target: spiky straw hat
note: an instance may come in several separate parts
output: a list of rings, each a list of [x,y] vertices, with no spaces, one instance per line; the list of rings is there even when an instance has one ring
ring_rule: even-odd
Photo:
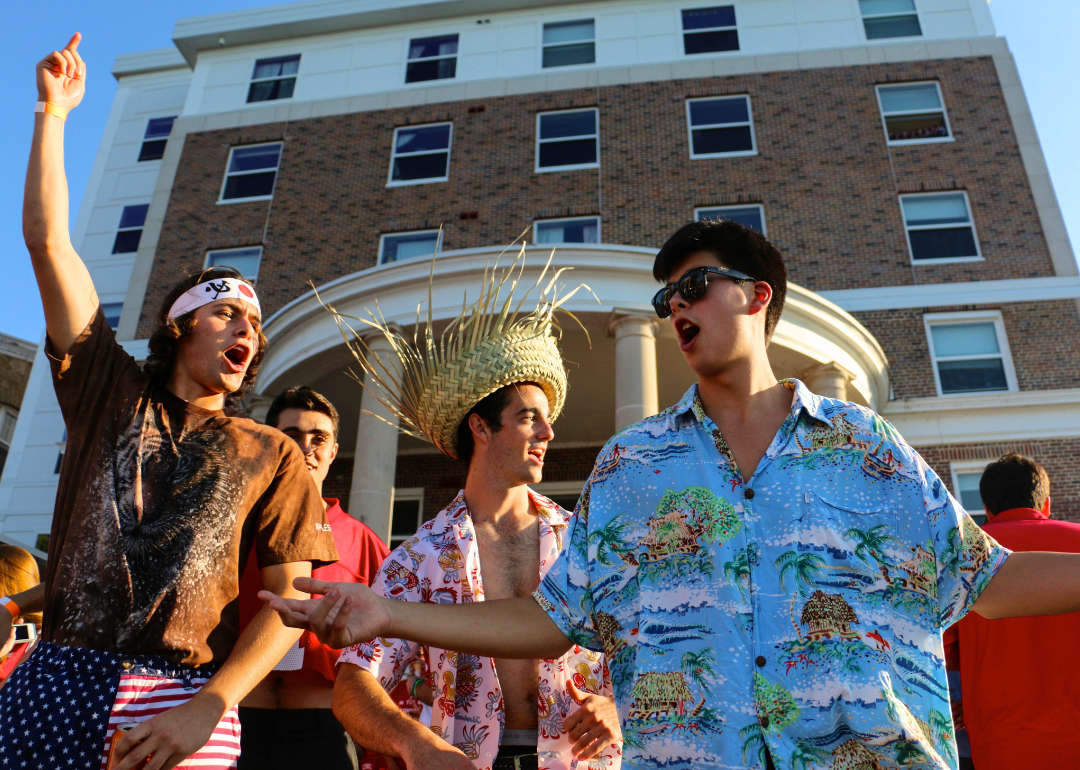
[[[551,422],[557,418],[565,403],[567,388],[566,371],[552,330],[561,331],[553,318],[558,309],[576,319],[562,307],[583,285],[559,298],[556,283],[565,268],[557,270],[540,289],[550,268],[551,256],[536,282],[513,307],[513,297],[524,268],[524,244],[508,268],[499,271],[497,257],[494,266],[485,269],[479,296],[471,305],[465,296],[462,311],[437,338],[433,329],[432,287],[437,262],[433,258],[427,302],[427,316],[421,333],[421,310],[417,308],[417,322],[410,340],[385,321],[376,301],[376,314],[365,307],[368,318],[344,315],[329,307],[365,377],[355,376],[399,421],[398,428],[405,433],[430,442],[447,455],[457,459],[457,430],[462,420],[481,399],[510,384],[535,381],[548,397]],[[374,351],[348,321],[352,320],[383,333],[398,364]],[[536,307],[525,316],[520,310],[530,295],[539,288]]]

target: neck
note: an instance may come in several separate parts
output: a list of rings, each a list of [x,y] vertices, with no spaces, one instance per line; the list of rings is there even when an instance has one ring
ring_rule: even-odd
[[[167,389],[175,396],[199,408],[215,411],[221,411],[225,405],[226,394],[210,391],[190,378],[185,376],[175,365],[166,384]]]
[[[753,355],[736,360],[715,374],[698,377],[699,396],[706,413],[715,420],[717,414],[737,416],[742,420],[752,419],[754,412],[760,410],[762,402],[777,398],[779,393],[785,390],[778,382],[763,347]]]
[[[526,484],[509,485],[503,480],[493,478],[496,474],[488,472],[482,463],[474,461],[470,466],[465,487],[465,500],[474,522],[496,525],[505,518],[514,518],[531,514],[531,506]]]

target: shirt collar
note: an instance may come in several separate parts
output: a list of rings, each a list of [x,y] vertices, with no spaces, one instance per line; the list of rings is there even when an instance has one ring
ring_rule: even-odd
[[[1048,520],[1049,518],[1040,511],[1032,508],[1015,508],[1003,511],[988,518],[988,523],[992,524],[1001,522],[1012,521],[1035,520]]]
[[[333,498],[322,498],[327,505],[326,512],[327,522],[333,525],[340,515],[344,515],[344,512],[340,505],[339,499]]]

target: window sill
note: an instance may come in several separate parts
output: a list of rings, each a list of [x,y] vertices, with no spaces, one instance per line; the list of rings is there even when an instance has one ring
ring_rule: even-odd
[[[599,163],[591,163],[593,164],[588,164],[546,167],[536,167],[534,170],[535,173],[546,173],[566,171],[590,169],[597,169],[601,166]]]
[[[268,195],[266,196],[260,196],[243,198],[221,199],[217,200],[217,205],[225,205],[237,203],[243,203],[265,201],[272,200],[274,195]]]
[[[402,187],[419,185],[424,184],[441,183],[450,181],[448,175],[447,177],[435,178],[426,178],[414,180],[390,181],[386,184],[386,187]]]
[[[934,259],[911,259],[911,264],[916,266],[925,265],[936,265],[960,263],[986,261],[983,256],[971,256],[969,257],[936,258]]]
[[[922,139],[900,140],[892,141],[887,139],[887,146],[905,146],[931,144],[951,143],[955,142],[955,138],[951,136],[947,137]]]
[[[743,151],[724,153],[700,154],[691,153],[690,158],[695,160],[700,159],[732,158],[735,157],[749,157],[758,155],[757,150],[750,150],[748,151]]]

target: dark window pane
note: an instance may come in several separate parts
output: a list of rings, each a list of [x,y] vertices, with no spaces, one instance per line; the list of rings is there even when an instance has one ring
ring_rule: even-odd
[[[449,153],[434,153],[422,155],[398,157],[394,162],[392,180],[397,181],[405,181],[446,177]]]
[[[596,139],[584,139],[545,143],[539,145],[539,168],[573,165],[590,164],[597,162]]]
[[[540,117],[540,139],[553,139],[562,137],[595,135],[596,131],[596,123],[597,113],[593,110],[576,112],[568,112],[547,114]]]
[[[595,63],[595,46],[593,42],[549,47],[543,49],[543,61],[541,65],[545,68]]]
[[[917,260],[928,259],[962,257],[974,257],[978,255],[972,228],[968,227],[959,227],[908,231],[912,248],[913,258]]]
[[[458,50],[458,35],[444,36],[411,40],[408,58],[413,59],[429,57],[455,55]]]
[[[276,171],[261,173],[230,176],[226,183],[223,199],[227,200],[232,199],[267,196],[273,194]]]
[[[449,146],[451,129],[450,125],[442,125],[408,129],[399,129],[396,136],[396,153],[403,153],[418,152],[445,149]]]
[[[758,232],[764,232],[761,211],[758,207],[739,208],[712,210],[702,210],[698,212],[698,221],[711,220],[726,220],[733,221]]]
[[[115,331],[117,327],[122,313],[123,303],[101,303],[101,308],[107,325]]]
[[[696,130],[692,131],[694,155],[700,155],[718,153],[727,153],[749,151],[753,150],[752,136],[749,126],[737,126],[739,127]]]
[[[124,207],[120,221],[119,228],[124,229],[136,227],[140,227],[144,226],[149,204],[142,204],[140,205],[128,206]]]
[[[175,116],[162,118],[150,119],[144,137],[147,139],[165,137],[169,136],[176,118]]]
[[[263,169],[276,169],[278,165],[282,148],[280,144],[254,146],[235,148],[232,153],[229,172],[248,171]]]
[[[684,50],[686,54],[693,54],[739,50],[738,34],[736,30],[720,30],[708,32],[684,34]]]
[[[141,229],[119,231],[116,235],[112,252],[114,254],[137,252],[142,233]]]
[[[694,101],[690,102],[690,118],[692,126],[747,122],[749,121],[748,101],[744,98]]]
[[[942,393],[955,393],[977,391],[995,391],[1008,389],[1003,363],[1000,358],[957,361],[945,361],[937,362]]]
[[[945,137],[949,135],[943,113],[933,113],[935,114],[899,116],[885,118],[889,141],[894,141]]]
[[[455,78],[456,74],[456,57],[447,59],[439,59],[411,62],[407,64],[406,83]]]
[[[285,79],[257,82],[250,85],[247,102],[250,103],[289,98],[293,95],[296,79],[291,77]]]
[[[545,24],[543,28],[542,43],[548,45],[593,40],[595,36],[595,28],[594,19]]]
[[[258,79],[293,75],[297,73],[300,59],[299,55],[294,56],[260,60],[256,62],[253,74],[253,79]]]
[[[876,39],[915,36],[921,36],[921,29],[917,15],[885,17],[870,19],[864,19],[864,23],[867,39]]]
[[[386,263],[418,257],[432,257],[438,245],[438,235],[433,233],[422,233],[420,234],[393,236],[384,236],[382,246],[382,262]]]
[[[684,30],[736,26],[734,6],[721,6],[709,8],[702,8],[682,11],[682,22]]]
[[[141,147],[138,161],[145,161],[162,159],[166,145],[166,140],[153,140],[144,142]]]
[[[396,500],[393,504],[391,535],[392,539],[404,540],[415,534],[419,526],[420,500]]]

